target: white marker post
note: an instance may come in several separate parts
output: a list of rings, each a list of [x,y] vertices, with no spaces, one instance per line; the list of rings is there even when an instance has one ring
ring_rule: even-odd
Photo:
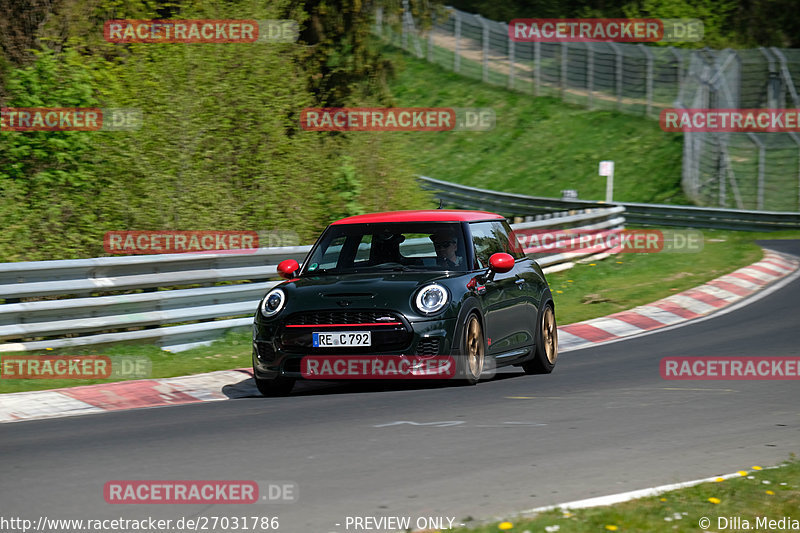
[[[601,161],[599,165],[599,176],[607,176],[606,193],[606,203],[612,203],[613,199],[613,189],[614,167],[614,161],[607,160],[605,161]]]

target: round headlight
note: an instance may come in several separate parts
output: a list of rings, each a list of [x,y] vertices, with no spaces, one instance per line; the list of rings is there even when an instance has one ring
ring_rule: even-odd
[[[283,308],[285,301],[285,293],[280,289],[276,288],[269,292],[262,301],[261,306],[261,312],[266,317],[271,317],[278,313]]]
[[[418,309],[425,314],[433,314],[443,309],[448,302],[449,297],[446,288],[437,284],[432,284],[424,287],[417,294],[415,302]]]

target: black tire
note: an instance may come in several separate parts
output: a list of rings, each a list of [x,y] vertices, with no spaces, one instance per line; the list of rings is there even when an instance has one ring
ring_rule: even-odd
[[[465,323],[459,343],[460,350],[456,354],[456,377],[461,384],[468,385],[473,385],[477,384],[485,365],[485,356],[486,348],[482,325],[476,313],[469,314]]]
[[[277,397],[289,395],[295,383],[295,379],[292,378],[280,377],[270,379],[260,378],[254,372],[254,381],[260,393],[266,397]]]
[[[526,374],[550,374],[554,368],[557,361],[558,353],[558,341],[557,326],[555,318],[554,307],[552,301],[547,301],[542,309],[537,321],[536,337],[534,351],[534,357],[521,365]]]

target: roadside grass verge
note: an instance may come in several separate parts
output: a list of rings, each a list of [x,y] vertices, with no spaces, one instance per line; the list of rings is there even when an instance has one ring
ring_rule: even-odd
[[[704,235],[704,247],[701,253],[680,253],[619,254],[595,263],[579,264],[569,270],[547,275],[556,305],[556,319],[562,325],[602,316],[651,302],[693,287],[757,261],[762,257],[761,248],[753,241],[760,239],[800,238],[800,232],[757,233],[705,230]],[[152,366],[152,378],[163,378],[251,366],[251,335],[249,331],[227,333],[225,337],[207,347],[200,347],[175,354],[164,352],[156,345],[115,345],[108,347],[83,347],[33,352],[22,352],[15,355],[85,355],[138,356],[150,358]],[[38,380],[0,379],[0,393],[5,393],[60,388],[108,382],[114,380],[42,379]]]
[[[541,532],[577,533],[607,531],[627,532],[658,531],[681,532],[714,531],[792,531],[797,530],[799,517],[797,503],[800,499],[800,462],[793,456],[778,468],[765,468],[754,466],[741,470],[739,477],[705,483],[615,505],[582,509],[546,511],[529,518],[521,517],[479,526],[453,529],[453,533],[492,533],[507,531],[512,533]],[[778,521],[785,517],[789,519],[783,527]],[[704,528],[705,518],[710,522]],[[769,520],[775,520],[771,528]]]
[[[762,239],[800,238],[800,231],[757,233],[710,230],[703,230],[704,240],[703,252],[697,253],[631,253],[619,254],[594,263],[577,264],[572,269],[547,275],[556,308],[557,323],[563,325],[603,316],[642,305],[694,287],[759,260],[762,256],[761,248],[753,241]]]
[[[545,197],[560,197],[562,189],[576,189],[581,199],[605,200],[605,178],[598,176],[598,162],[606,159],[615,161],[614,199],[619,201],[690,204],[681,189],[682,138],[680,134],[662,132],[656,120],[610,111],[590,110],[550,97],[536,97],[466,78],[387,46],[383,52],[395,65],[396,77],[389,85],[396,105],[402,107],[489,107],[496,112],[496,128],[483,132],[412,132],[391,134],[404,136],[409,166],[422,175],[471,186]]]

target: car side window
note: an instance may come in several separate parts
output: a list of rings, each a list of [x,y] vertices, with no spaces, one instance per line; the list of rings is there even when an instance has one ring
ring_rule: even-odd
[[[516,233],[505,220],[502,223],[507,232],[508,236],[508,242],[510,247],[513,251],[509,253],[516,259],[523,259],[527,257],[524,251],[524,249]]]
[[[356,254],[354,261],[354,265],[359,265],[367,263],[370,257],[370,249],[372,242],[372,234],[364,234],[361,238],[357,249]]]
[[[471,223],[470,227],[475,254],[476,262],[475,268],[485,268],[489,266],[489,257],[495,253],[507,253],[511,255],[516,259],[524,258],[524,254],[508,224],[503,221],[491,221],[487,222],[479,222]]]
[[[319,269],[328,269],[335,268],[339,259],[341,250],[345,243],[346,236],[339,236],[332,240],[326,249],[324,249],[324,255],[318,259],[314,267],[314,270]]]

